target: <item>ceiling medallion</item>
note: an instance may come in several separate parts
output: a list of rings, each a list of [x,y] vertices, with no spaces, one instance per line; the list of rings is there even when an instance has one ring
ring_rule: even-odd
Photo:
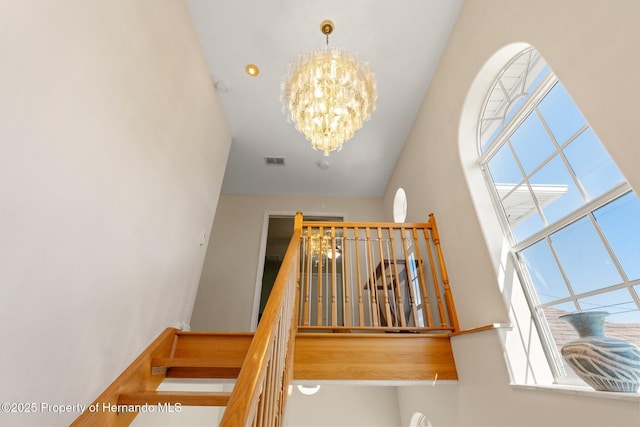
[[[333,151],[341,149],[343,144],[352,137],[374,111],[377,96],[374,76],[367,62],[358,61],[355,55],[343,49],[329,48],[329,36],[335,27],[331,21],[326,20],[321,23],[321,31],[326,37],[326,47],[301,55],[294,64],[290,64],[288,73],[283,80],[281,100],[289,121],[295,123],[296,129],[306,136],[315,150],[321,150],[326,157]]]

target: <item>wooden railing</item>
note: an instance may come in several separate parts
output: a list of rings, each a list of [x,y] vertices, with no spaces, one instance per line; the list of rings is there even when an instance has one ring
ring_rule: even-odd
[[[267,303],[235,385],[222,419],[219,425],[223,427],[258,426],[278,426],[282,425],[287,392],[293,371],[293,349],[297,325],[296,318],[297,295],[299,267],[299,241],[301,237],[302,214],[298,213],[295,220],[294,233]]]
[[[299,331],[331,330],[337,332],[342,330],[379,331],[440,332],[451,333],[459,330],[458,322],[441,249],[435,218],[431,213],[428,223],[390,223],[320,222],[310,221],[302,223],[301,258],[301,282],[299,312]]]

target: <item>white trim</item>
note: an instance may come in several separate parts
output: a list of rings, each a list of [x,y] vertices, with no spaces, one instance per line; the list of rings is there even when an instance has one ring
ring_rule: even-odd
[[[510,384],[510,387],[517,391],[522,390],[530,390],[565,394],[598,398],[629,401],[640,403],[640,393],[607,392],[598,391],[586,386],[575,386],[554,384],[544,385],[536,385]]]
[[[257,266],[252,313],[250,325],[250,331],[254,333],[257,327],[259,311],[263,274],[264,270],[264,260],[266,252],[267,238],[269,222],[271,213],[267,211],[264,212],[263,221],[262,234],[259,249],[259,254]]]
[[[293,379],[290,384],[295,385],[305,385],[309,386],[322,385],[344,385],[367,386],[422,386],[429,385],[427,386],[448,385],[458,385],[460,384],[459,380],[438,380],[434,383],[434,379],[424,380],[297,380]]]

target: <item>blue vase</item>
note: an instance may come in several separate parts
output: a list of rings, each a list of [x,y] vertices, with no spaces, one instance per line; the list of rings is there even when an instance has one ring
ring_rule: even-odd
[[[604,330],[604,319],[610,314],[602,311],[576,313],[564,315],[559,318],[570,323],[579,334],[579,338],[562,346],[561,351],[563,357],[579,377],[596,390],[614,392],[637,392],[640,387],[640,349],[627,341],[606,336]]]

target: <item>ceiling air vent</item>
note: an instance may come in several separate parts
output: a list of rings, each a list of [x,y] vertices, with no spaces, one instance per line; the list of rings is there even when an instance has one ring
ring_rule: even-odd
[[[285,161],[284,157],[265,157],[265,164],[268,166],[285,166]]]

